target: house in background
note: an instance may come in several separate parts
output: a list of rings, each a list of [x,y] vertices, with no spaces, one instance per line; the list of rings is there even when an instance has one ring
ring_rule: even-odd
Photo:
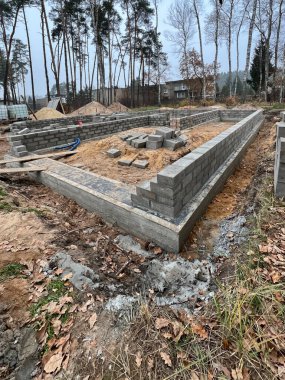
[[[202,84],[201,80],[197,79],[193,79],[189,80],[183,80],[169,81],[162,85],[162,100],[174,101],[173,102],[185,99],[201,99],[202,95]],[[206,94],[207,98],[212,98],[214,95],[214,83],[213,78],[208,77],[206,80]]]

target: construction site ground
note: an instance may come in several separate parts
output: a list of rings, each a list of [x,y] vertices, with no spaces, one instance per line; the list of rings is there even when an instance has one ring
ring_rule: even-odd
[[[126,135],[126,131],[101,140],[83,143],[78,149],[78,154],[64,160],[67,163],[112,179],[131,184],[136,184],[144,180],[148,180],[153,177],[166,166],[169,165],[211,139],[234,124],[233,122],[211,122],[188,130],[184,130],[183,133],[188,139],[187,145],[175,151],[171,151],[165,148],[161,148],[156,150],[144,149],[137,149],[129,145],[124,141],[120,137]],[[133,166],[129,167],[118,166],[119,159],[134,160],[146,160],[150,163],[147,168],[142,170]],[[155,132],[155,127],[153,128],[139,128],[133,129],[127,132],[129,134],[135,134],[140,133],[151,134]],[[107,150],[115,148],[122,152],[121,156],[115,159],[107,156]]]
[[[30,179],[26,175],[0,176],[0,379],[26,379],[28,375],[38,380],[43,379],[153,379],[274,379],[264,371],[264,377],[257,377],[257,373],[245,359],[240,367],[239,353],[230,338],[226,338],[214,313],[205,319],[214,294],[219,292],[219,281],[229,285],[234,275],[233,267],[242,258],[241,251],[250,235],[245,236],[245,226],[249,229],[250,219],[260,208],[259,189],[265,186],[268,193],[272,194],[275,130],[273,121],[268,119],[236,171],[228,180],[223,190],[210,205],[203,219],[195,227],[180,255],[168,254],[150,242],[134,239],[73,202]],[[80,148],[79,158],[65,160],[73,164],[80,163],[107,176],[108,168],[105,151],[114,145],[120,149],[121,140],[116,136],[102,141],[87,143]],[[188,152],[218,133],[208,125],[200,127],[206,136],[188,135],[191,140]],[[166,152],[164,150],[158,167],[151,163],[147,179],[173,159],[177,159],[182,152]],[[116,173],[117,167],[109,177],[132,183],[127,172]],[[284,229],[284,214],[277,212],[275,222],[279,224],[279,230]],[[78,279],[81,266],[87,266],[90,271],[87,277]],[[267,372],[281,366],[277,353]],[[0,140],[1,157],[8,149],[7,143]],[[143,171],[134,172],[134,184],[144,176]],[[70,266],[61,265],[60,258],[68,259]],[[221,345],[212,351],[213,340]],[[279,300],[284,303],[283,293],[280,289]],[[225,129],[230,125],[220,124],[218,128]],[[90,164],[94,153],[96,164]]]

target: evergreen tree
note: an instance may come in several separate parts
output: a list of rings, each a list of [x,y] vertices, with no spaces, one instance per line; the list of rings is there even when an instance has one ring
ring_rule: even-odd
[[[251,78],[248,82],[252,88],[256,93],[260,92],[264,90],[265,84],[265,75],[266,53],[266,46],[265,42],[262,38],[258,45],[255,49],[255,54],[251,65],[250,74]],[[271,62],[272,57],[272,53],[270,50],[269,55],[269,78],[273,74],[274,70],[273,64]]]

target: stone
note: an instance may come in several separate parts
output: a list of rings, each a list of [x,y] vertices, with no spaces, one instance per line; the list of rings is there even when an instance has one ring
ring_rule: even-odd
[[[160,135],[164,137],[164,139],[171,139],[174,135],[174,129],[173,129],[166,127],[162,127],[157,129],[156,128],[156,133],[154,134],[159,135]]]
[[[151,149],[155,150],[161,148],[162,146],[162,141],[147,141],[146,146],[147,149]]]
[[[149,164],[148,160],[135,160],[132,165],[135,167],[142,169],[143,169],[147,168]]]
[[[118,165],[123,166],[131,166],[131,165],[133,161],[134,160],[121,159],[118,161]]]
[[[149,135],[148,137],[148,141],[157,141],[161,142],[160,141],[162,142],[163,140],[163,136],[162,135],[158,135],[152,134],[154,135]]]
[[[111,149],[107,151],[107,153],[108,157],[113,158],[119,157],[121,155],[121,151],[117,149]]]

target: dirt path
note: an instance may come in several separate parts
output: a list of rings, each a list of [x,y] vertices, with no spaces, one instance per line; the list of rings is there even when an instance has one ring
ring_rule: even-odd
[[[75,156],[65,160],[66,163],[87,169],[97,174],[126,183],[134,184],[150,179],[166,166],[172,163],[206,142],[213,138],[234,124],[230,122],[213,122],[205,125],[202,125],[190,130],[183,131],[183,134],[187,136],[188,142],[186,146],[174,152],[168,150],[164,148],[158,150],[140,149],[136,149],[130,146],[125,142],[120,139],[120,136],[126,134],[126,132],[103,139],[99,141],[87,142],[78,148],[79,153]],[[149,167],[143,170],[132,167],[120,167],[117,162],[120,158],[131,159],[136,158],[149,161]],[[109,158],[106,153],[111,148],[119,149],[122,153],[121,157],[117,159]],[[145,133],[150,134],[154,132],[156,128],[140,128],[127,131],[130,133]]]

